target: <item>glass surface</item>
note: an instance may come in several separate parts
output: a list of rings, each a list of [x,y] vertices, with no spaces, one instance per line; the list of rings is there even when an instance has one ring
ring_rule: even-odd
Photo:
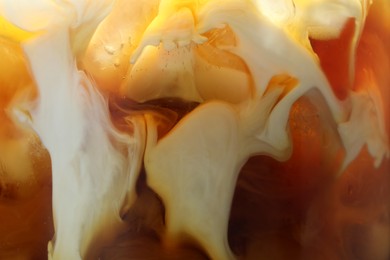
[[[71,1],[64,5],[38,0],[6,3],[0,0],[0,259],[104,259],[390,259],[390,2],[386,0],[361,1],[284,1],[204,0],[192,1],[165,0]]]

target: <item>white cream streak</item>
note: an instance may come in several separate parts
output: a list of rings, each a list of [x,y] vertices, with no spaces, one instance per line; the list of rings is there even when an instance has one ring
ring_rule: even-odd
[[[53,209],[56,233],[54,245],[49,248],[49,255],[54,259],[76,259],[85,257],[88,252],[89,246],[96,245],[100,237],[107,237],[109,232],[113,237],[121,225],[121,214],[135,200],[135,191],[134,187],[142,156],[141,132],[135,132],[134,138],[120,135],[113,130],[107,111],[107,105],[85,76],[77,70],[74,62],[71,58],[71,54],[66,33],[57,30],[57,35],[52,34],[47,42],[39,40],[25,45],[25,49],[30,61],[41,95],[36,108],[33,112],[33,125],[50,153],[52,161],[53,195]],[[57,66],[51,65],[54,60],[58,60]],[[143,126],[136,122],[135,129]]]
[[[39,91],[39,97],[31,111],[32,120],[31,124],[50,153],[52,163],[53,211],[55,227],[55,237],[49,245],[49,259],[82,259],[94,256],[91,248],[102,244],[115,237],[118,231],[123,228],[122,216],[135,200],[135,185],[142,161],[144,128],[142,118],[133,118],[134,136],[119,134],[111,124],[107,104],[83,72],[77,69],[69,33],[72,23],[77,23],[87,12],[79,1],[79,6],[68,7],[69,3],[62,2],[66,7],[64,12],[66,16],[62,18],[62,12],[56,14],[50,13],[56,21],[49,20],[43,27],[31,27],[31,30],[40,29],[46,30],[31,40],[22,44]],[[77,21],[67,21],[67,16],[73,9],[71,7],[77,8],[81,15],[72,18]],[[49,2],[37,1],[45,7]],[[91,13],[92,18],[101,13]],[[56,6],[54,11],[64,10]],[[84,34],[84,42],[89,40]],[[29,24],[23,24],[28,28]]]

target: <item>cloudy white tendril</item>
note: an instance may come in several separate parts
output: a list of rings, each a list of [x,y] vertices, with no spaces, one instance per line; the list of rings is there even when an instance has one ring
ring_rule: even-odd
[[[328,105],[346,153],[343,169],[352,161],[365,144],[378,167],[389,150],[380,98],[376,92],[355,92],[351,90],[345,100],[341,101],[335,96],[310,45],[309,38],[326,39],[337,38],[348,18],[354,18],[356,23],[349,72],[354,73],[354,54],[370,2],[363,0],[270,1],[228,0],[185,0],[140,1],[136,0],[100,1],[0,0],[0,14],[23,30],[31,32],[35,35],[21,43],[39,96],[26,110],[13,109],[16,119],[26,121],[36,132],[51,155],[53,186],[53,207],[55,236],[49,244],[49,259],[80,259],[93,256],[92,246],[107,242],[102,240],[115,237],[122,224],[121,216],[132,206],[136,198],[135,184],[143,162],[145,166],[148,185],[161,197],[166,209],[166,230],[164,239],[175,242],[185,234],[196,240],[213,259],[235,259],[227,242],[227,226],[235,184],[242,166],[253,155],[264,154],[280,160],[287,159],[292,149],[287,126],[289,112],[295,100],[316,90]],[[150,113],[131,115],[126,120],[134,129],[133,133],[120,132],[111,121],[105,94],[108,90],[125,95],[129,98],[140,102],[167,97],[175,97],[190,101],[201,102],[200,106],[188,114],[163,138],[157,139],[158,120]],[[226,63],[214,64],[212,56],[225,57]]]

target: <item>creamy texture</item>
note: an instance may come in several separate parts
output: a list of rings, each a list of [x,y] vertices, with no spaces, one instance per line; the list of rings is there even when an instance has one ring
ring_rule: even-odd
[[[40,30],[35,38],[22,43],[40,95],[35,106],[30,109],[31,124],[50,153],[52,165],[53,193],[53,211],[56,234],[53,243],[49,243],[49,259],[79,259],[93,256],[90,247],[103,242],[101,238],[112,237],[121,226],[121,216],[131,206],[135,199],[135,183],[140,169],[143,145],[143,125],[135,117],[133,121],[135,130],[132,136],[120,134],[114,129],[110,121],[106,103],[85,74],[77,69],[74,51],[80,47],[77,43],[77,38],[81,37],[83,42],[88,41],[84,28],[91,19],[99,19],[103,10],[91,10],[90,3],[81,4],[76,2],[70,5],[58,6],[51,2],[38,1],[30,7],[38,9],[35,14],[29,6],[19,2],[12,5],[5,5],[9,15],[13,7],[18,7],[20,16],[14,16],[16,23],[25,29],[33,31]],[[74,37],[72,42],[69,29],[74,29]],[[37,16],[42,11],[50,17]],[[96,1],[92,8],[99,6]],[[37,18],[36,23],[32,18]]]
[[[384,159],[390,157],[381,93],[368,85],[356,90],[349,88],[347,98],[341,101],[336,97],[321,67],[309,39],[337,39],[348,19],[354,19],[355,24],[349,63],[349,78],[355,74],[355,53],[369,5],[365,0],[300,1],[242,0],[221,1],[217,0],[107,1],[11,1],[1,0],[0,4],[1,26],[0,32],[5,38],[21,43],[38,95],[34,103],[13,102],[10,110],[15,119],[31,126],[50,153],[52,166],[55,237],[49,244],[49,259],[79,259],[94,256],[91,248],[105,243],[116,236],[122,227],[122,217],[132,206],[137,196],[135,186],[143,162],[145,166],[148,185],[160,196],[166,209],[165,241],[180,244],[184,237],[191,237],[212,259],[228,259],[235,258],[227,242],[227,228],[230,209],[237,178],[242,166],[251,156],[260,154],[270,156],[278,160],[286,160],[293,150],[287,125],[291,107],[301,97],[307,95],[314,104],[319,95],[309,95],[313,90],[324,99],[331,114],[329,125],[335,125],[346,154],[340,172],[352,162],[366,144],[377,168]],[[106,98],[107,94],[122,95],[139,102],[162,98],[179,98],[202,103],[199,107],[189,113],[164,137],[158,137],[158,128],[161,121],[148,110],[129,114],[125,120],[132,131],[121,132],[112,125]],[[9,22],[21,28],[16,30]]]

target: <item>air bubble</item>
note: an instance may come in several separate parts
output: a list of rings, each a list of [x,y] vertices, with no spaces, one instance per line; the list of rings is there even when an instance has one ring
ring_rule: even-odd
[[[104,47],[104,48],[107,53],[111,55],[115,54],[115,50],[116,51],[114,47],[107,45],[105,46]]]

